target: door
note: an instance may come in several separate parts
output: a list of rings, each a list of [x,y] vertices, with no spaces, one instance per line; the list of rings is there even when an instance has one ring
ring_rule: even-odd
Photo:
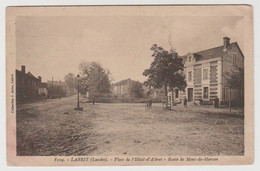
[[[188,101],[193,101],[193,88],[188,88]]]
[[[208,87],[203,87],[203,99],[208,99],[209,94]]]

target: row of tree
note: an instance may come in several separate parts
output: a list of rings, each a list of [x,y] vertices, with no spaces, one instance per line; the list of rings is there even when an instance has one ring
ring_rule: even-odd
[[[182,90],[186,88],[186,83],[184,77],[181,73],[183,70],[183,65],[182,58],[179,57],[176,51],[172,49],[168,51],[155,44],[150,48],[153,52],[152,57],[154,57],[154,61],[151,63],[150,68],[145,70],[142,74],[148,77],[148,80],[143,83],[150,88],[160,88],[164,86],[165,90],[165,94],[167,97],[167,86],[172,90],[176,87]],[[85,94],[88,92],[90,96],[100,96],[104,94],[109,94],[111,90],[111,83],[110,74],[109,70],[103,68],[100,63],[94,62],[88,62],[82,61],[79,66],[80,73],[81,77],[79,81],[80,81],[80,85],[79,90],[81,94]],[[130,88],[130,92],[132,97],[137,98],[145,97],[143,88],[143,84],[139,82],[134,82]],[[68,73],[64,79],[66,84],[70,92],[74,92],[77,87],[77,77],[72,73]]]

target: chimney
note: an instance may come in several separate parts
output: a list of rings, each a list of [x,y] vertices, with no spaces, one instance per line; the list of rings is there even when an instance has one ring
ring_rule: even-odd
[[[223,38],[224,46],[223,51],[226,51],[228,48],[230,44],[230,38],[226,37]]]
[[[25,66],[23,65],[22,64],[21,69],[22,73],[26,74],[25,73]]]
[[[41,76],[38,76],[38,79],[41,83]]]

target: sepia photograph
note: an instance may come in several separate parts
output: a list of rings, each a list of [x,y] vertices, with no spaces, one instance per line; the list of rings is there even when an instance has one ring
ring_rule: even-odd
[[[103,6],[61,7],[8,7],[7,12],[7,84],[11,88],[7,90],[7,120],[7,154],[16,158],[9,158],[11,165],[35,165],[27,161],[42,159],[42,164],[39,160],[37,165],[146,165],[150,162],[155,165],[210,164],[227,164],[231,163],[244,164],[253,162],[253,89],[252,80],[253,70],[252,10],[250,6],[245,5],[227,6]]]

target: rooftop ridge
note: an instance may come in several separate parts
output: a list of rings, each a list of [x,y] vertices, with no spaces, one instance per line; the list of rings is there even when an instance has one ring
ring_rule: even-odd
[[[223,47],[224,47],[224,45],[220,45],[222,46],[219,46],[211,48],[204,50],[198,51],[192,54],[200,53],[211,50],[217,49]],[[238,42],[233,42],[231,43],[229,44],[231,45],[236,43]]]

